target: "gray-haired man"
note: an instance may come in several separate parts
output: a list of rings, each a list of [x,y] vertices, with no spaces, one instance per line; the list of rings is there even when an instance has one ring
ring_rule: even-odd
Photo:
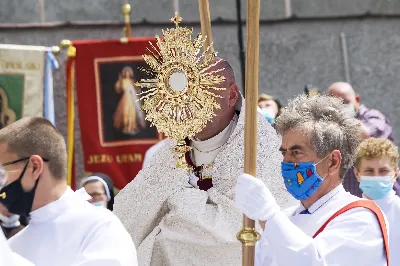
[[[288,192],[301,202],[300,206],[292,208],[284,212],[280,211],[274,198],[265,184],[255,178],[245,174],[238,178],[236,189],[236,205],[248,218],[268,223],[256,248],[256,265],[277,265],[281,266],[304,265],[349,265],[386,265],[388,261],[387,230],[384,216],[378,207],[370,201],[362,200],[345,191],[342,185],[343,177],[348,167],[352,165],[357,147],[360,141],[360,122],[346,114],[345,107],[338,98],[317,95],[312,97],[300,96],[291,101],[278,118],[276,128],[282,139],[281,151],[284,157],[282,164],[282,175]]]

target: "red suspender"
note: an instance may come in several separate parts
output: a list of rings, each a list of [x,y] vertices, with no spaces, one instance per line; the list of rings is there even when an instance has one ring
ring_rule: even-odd
[[[387,260],[387,266],[389,266],[389,244],[388,239],[387,230],[384,217],[382,212],[379,208],[374,202],[367,200],[360,200],[351,203],[339,210],[328,219],[315,234],[313,237],[314,238],[318,236],[332,220],[341,214],[351,209],[360,207],[369,209],[370,210],[375,214],[377,218],[380,225],[381,230],[384,242],[384,246]]]

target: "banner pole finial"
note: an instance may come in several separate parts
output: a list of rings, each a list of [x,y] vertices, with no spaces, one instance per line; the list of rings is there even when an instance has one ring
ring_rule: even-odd
[[[120,39],[122,43],[127,43],[129,38],[131,37],[131,23],[130,21],[131,7],[126,0],[126,4],[124,4],[122,8],[122,12],[124,16],[124,21],[125,25],[123,29],[123,32],[124,36]]]

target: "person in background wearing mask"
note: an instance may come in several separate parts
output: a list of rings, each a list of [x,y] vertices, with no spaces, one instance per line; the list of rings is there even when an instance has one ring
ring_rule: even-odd
[[[347,114],[343,105],[338,98],[318,95],[310,97],[303,94],[293,100],[284,108],[276,122],[276,130],[282,137],[281,151],[283,156],[283,161],[281,166],[282,174],[286,188],[293,197],[302,203],[284,212],[280,210],[269,188],[259,179],[246,174],[239,176],[237,180],[235,201],[238,208],[248,217],[256,221],[265,229],[256,247],[256,266],[282,266],[305,265],[322,266],[331,265],[352,266],[356,265],[371,266],[389,266],[389,250],[385,217],[379,208],[373,202],[356,197],[345,191],[342,185],[343,178],[346,171],[353,163],[360,140],[360,122]]]
[[[110,199],[107,204],[107,209],[110,209],[108,210],[113,211],[114,199],[115,198],[114,185],[112,179],[112,178],[107,175],[103,173],[95,173],[92,175],[97,176],[103,179],[107,185],[110,192]]]
[[[0,225],[5,236],[8,240],[10,238],[26,227],[28,223],[28,219],[19,215],[15,214],[9,213],[6,207],[0,203]]]
[[[400,231],[397,225],[400,218],[400,198],[396,196],[393,190],[393,186],[395,179],[399,172],[398,164],[399,158],[398,148],[392,144],[389,140],[378,138],[368,138],[361,143],[358,149],[354,171],[356,178],[360,183],[360,187],[363,192],[363,197],[374,201],[381,209],[385,214],[388,220],[390,228],[389,241],[391,250],[390,255],[390,261],[392,265],[400,265],[400,253],[397,251],[400,246]]]
[[[82,187],[84,187],[87,193],[92,197],[88,202],[97,207],[101,207],[108,208],[108,204],[111,199],[111,193],[110,189],[108,185],[103,178],[100,177],[96,175],[93,175],[83,179],[82,183]]]
[[[371,137],[388,139],[395,144],[392,127],[390,126],[389,122],[381,112],[375,109],[370,109],[363,105],[360,100],[360,96],[356,94],[351,85],[345,82],[336,82],[329,86],[327,92],[328,94],[342,99],[345,105],[347,114],[361,121],[362,132],[360,136],[364,139]],[[345,190],[356,196],[361,197],[362,193],[355,178],[353,169],[349,169],[344,180],[343,187],[344,185]],[[400,195],[400,185],[396,180],[394,187],[397,194]]]
[[[273,97],[269,95],[265,94],[260,94],[258,100],[258,106],[260,109],[260,111],[270,124],[273,125],[275,122],[275,120],[279,114],[280,113],[281,105],[279,101]]]
[[[87,202],[90,197],[83,189],[75,192],[67,185],[67,157],[65,141],[60,132],[46,119],[39,117],[27,117],[19,120],[0,130],[0,162],[8,176],[7,184],[0,190],[0,201],[11,213],[30,217],[30,225],[7,241],[14,252],[36,265],[45,266],[62,266],[115,265],[126,266],[137,265],[136,249],[130,236],[116,216],[109,211],[96,208]]]

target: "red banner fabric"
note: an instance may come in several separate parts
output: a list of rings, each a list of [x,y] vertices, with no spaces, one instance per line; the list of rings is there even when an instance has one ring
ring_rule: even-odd
[[[82,143],[84,155],[84,164],[86,172],[100,172],[109,175],[113,180],[116,187],[121,189],[135,177],[142,166],[144,155],[148,148],[160,140],[161,136],[154,127],[150,127],[149,122],[144,119],[145,115],[140,109],[142,102],[138,101],[141,88],[135,86],[135,82],[143,78],[152,78],[140,69],[147,66],[141,56],[148,53],[145,48],[149,46],[149,41],[154,42],[154,38],[131,38],[128,43],[122,43],[118,40],[94,41],[74,41],[73,45],[76,49],[75,67],[76,77],[76,91]]]

